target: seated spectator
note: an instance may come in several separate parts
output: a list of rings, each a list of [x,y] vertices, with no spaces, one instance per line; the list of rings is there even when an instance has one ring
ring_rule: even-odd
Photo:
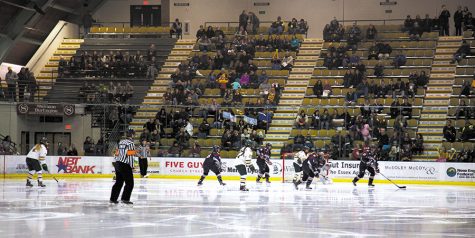
[[[372,45],[369,47],[368,56],[368,60],[370,60],[374,58],[375,59],[379,59],[378,57],[379,53],[379,49],[377,44],[373,41]]]
[[[201,150],[201,146],[199,145],[198,141],[194,141],[194,142],[191,148],[190,149],[190,156],[194,158],[196,158],[200,157]]]
[[[411,30],[414,26],[414,21],[409,14],[408,16],[407,14],[407,16],[404,22],[403,28],[403,32],[407,32]]]
[[[199,126],[198,131],[199,129],[198,138],[207,138],[207,137],[209,134],[211,127],[211,126],[208,122],[205,118]]]
[[[176,38],[182,38],[182,23],[178,20],[180,19],[176,18],[172,25],[172,27],[170,29],[170,38],[173,38],[173,35],[176,35]]]
[[[416,136],[413,148],[413,154],[419,155],[423,154],[424,150],[424,139],[422,134],[418,133]]]
[[[385,44],[380,42],[381,43],[376,44],[376,46],[378,50],[378,59],[388,59],[390,55],[392,52],[392,48],[389,44]]]
[[[460,127],[460,140],[463,142],[470,140],[475,138],[475,128],[468,119],[467,121],[466,119],[465,123],[465,127],[464,125],[461,129]]]
[[[71,156],[78,156],[78,152],[74,144],[71,144],[68,148],[67,153],[66,151],[66,155]]]
[[[302,133],[299,134],[294,137],[294,144],[293,146],[294,150],[298,148],[298,149],[302,148],[302,147],[305,143],[305,138],[302,134]]]
[[[470,93],[472,85],[469,84],[471,83],[467,80],[464,80],[462,85],[461,90],[459,97],[466,96],[464,97],[469,97],[471,92]]]
[[[150,142],[152,138],[150,131],[148,129],[144,128],[144,129],[140,136],[140,141],[144,141],[144,140],[148,142]]]
[[[419,87],[425,87],[427,85],[428,81],[428,76],[427,76],[425,71],[421,71],[421,72],[416,82],[416,85]]]
[[[300,42],[301,43],[299,39],[294,35],[290,41],[290,50],[293,51],[297,51],[297,53],[300,46]]]
[[[455,142],[456,138],[456,131],[455,127],[452,126],[451,121],[452,120],[448,120],[446,126],[444,126],[443,131],[444,138],[449,142]]]
[[[395,119],[393,127],[395,129],[393,130],[400,133],[401,132],[407,131],[406,130],[408,124],[406,118],[401,115],[398,115]]]
[[[160,141],[161,137],[159,131],[161,130],[153,130],[151,134],[150,147],[153,150],[157,149],[160,145]]]
[[[249,88],[250,82],[250,78],[248,73],[246,71],[245,73],[241,75],[240,82],[239,80],[240,86],[241,86],[245,88]]]
[[[377,32],[377,31],[374,25],[370,24],[368,28],[367,29],[366,34],[367,40],[374,40],[376,38]]]
[[[206,31],[203,26],[204,25],[200,25],[199,29],[196,34],[196,39],[197,41],[201,39],[202,37],[206,35]]]
[[[288,28],[287,26],[288,32],[289,34],[293,35],[297,33],[298,33],[298,23],[296,18],[292,18],[292,19],[288,24]]]
[[[198,41],[198,46],[200,51],[206,52],[211,50],[211,42],[207,36],[205,35],[203,35]]]
[[[304,19],[300,19],[299,23],[298,24],[298,33],[301,34],[307,34],[309,28],[307,23]]]
[[[403,101],[404,102],[400,105],[402,109],[401,111],[401,115],[409,118],[410,120],[412,117],[412,104],[410,103],[409,102],[407,98],[404,98]]]
[[[383,66],[381,59],[374,67],[374,76],[378,77],[376,78],[380,78],[384,77],[384,64]]]
[[[319,99],[322,96],[323,92],[323,86],[321,80],[318,80],[315,84],[313,88],[313,94],[317,96]]]
[[[400,67],[405,65],[407,61],[406,55],[403,54],[402,51],[399,51],[397,55],[395,56],[393,60],[393,64],[395,67],[396,68],[400,68]]]
[[[86,156],[90,156],[94,155],[94,149],[95,147],[94,142],[90,136],[87,136],[86,139],[83,144],[84,154]]]
[[[317,110],[316,109],[312,115],[311,125],[314,129],[319,130],[320,130],[321,126],[320,115],[320,113],[318,109]]]
[[[372,138],[371,133],[372,129],[370,128],[369,124],[364,124],[363,128],[360,131],[361,134],[364,141],[371,141]]]
[[[461,100],[460,104],[457,108],[456,111],[455,116],[457,120],[462,117],[463,117],[467,120],[468,118],[469,120],[471,115],[470,110],[470,109],[466,104],[465,100]]]
[[[456,62],[458,63],[467,56],[471,55],[470,45],[465,39],[464,41],[463,39],[462,44],[459,48],[455,53],[451,62],[452,63]]]
[[[168,157],[179,157],[180,155],[181,149],[177,141],[174,141],[172,146],[168,149],[167,154]]]
[[[308,118],[304,110],[301,110],[301,111],[297,116],[295,120],[296,127],[300,129],[304,128],[308,128]]]
[[[282,60],[281,66],[281,70],[292,70],[293,65],[294,63],[294,59],[290,54],[286,54],[286,55]]]
[[[323,112],[323,113],[320,118],[321,124],[321,129],[329,130],[333,119],[331,115],[329,115],[328,109],[325,108]]]
[[[325,97],[330,97],[332,94],[332,90],[333,92],[332,88],[328,82],[328,80],[323,87],[323,91],[322,96]]]
[[[268,33],[271,34],[277,34],[279,35],[283,33],[283,29],[284,29],[283,23],[280,16],[278,16],[276,21],[273,22],[270,27]]]

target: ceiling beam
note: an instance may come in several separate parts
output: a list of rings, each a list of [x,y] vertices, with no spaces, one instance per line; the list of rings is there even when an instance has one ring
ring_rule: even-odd
[[[38,40],[23,36],[20,39],[21,41],[31,44],[35,45],[40,46],[44,43],[43,42]]]
[[[56,4],[54,4],[50,7],[64,12],[75,15],[79,15],[80,13],[81,12],[76,9],[73,9],[63,6]]]

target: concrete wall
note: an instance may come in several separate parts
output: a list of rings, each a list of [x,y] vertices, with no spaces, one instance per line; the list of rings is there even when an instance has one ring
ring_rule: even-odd
[[[64,38],[78,38],[78,25],[60,20],[53,29],[43,43],[38,49],[27,64],[26,67],[30,68],[30,72],[31,71],[38,75],[62,42]]]
[[[94,19],[99,22],[130,22],[130,5],[143,5],[143,0],[109,0],[103,4],[101,8],[97,9],[93,15]],[[161,5],[161,0],[148,0],[148,5]]]
[[[207,21],[238,21],[238,17],[242,10],[253,11],[257,14],[260,11],[265,11],[264,15],[258,15],[261,21],[269,21],[274,20],[277,16],[281,16],[285,19],[290,19],[293,17],[306,19],[309,23],[310,27],[309,37],[321,37],[322,27],[335,16],[339,19],[397,19],[404,18],[408,14],[414,15],[419,14],[423,17],[427,13],[432,17],[439,14],[441,4],[446,4],[453,15],[457,5],[468,6],[472,11],[475,11],[475,0],[390,0],[397,1],[397,6],[380,6],[380,2],[384,2],[385,0],[275,0],[161,0],[148,0],[149,4],[160,4],[161,2],[165,12],[164,17],[169,14],[169,20],[172,21],[177,17],[183,22],[190,22],[190,35],[184,37],[194,37],[194,34],[200,25]],[[100,21],[124,21],[128,22],[130,20],[129,5],[142,4],[143,0],[109,0],[95,13],[94,17]],[[254,2],[269,2],[270,6],[254,6]],[[174,6],[174,3],[189,3],[191,6]],[[385,10],[392,10],[392,14],[385,13]]]
[[[30,132],[30,142],[34,143],[35,138],[34,137],[36,132],[60,132],[71,133],[71,143],[76,145],[77,150],[82,154],[83,150],[83,142],[87,136],[91,136],[96,142],[99,138],[100,134],[99,128],[91,128],[91,115],[77,115],[70,117],[64,117],[63,122],[61,123],[40,123],[39,116],[18,116],[16,110],[16,104],[1,103],[0,106],[0,133],[4,135],[11,135],[12,141],[20,145],[21,141],[21,132],[26,131]],[[65,124],[71,124],[73,130],[65,130]],[[20,149],[21,147],[16,148]]]

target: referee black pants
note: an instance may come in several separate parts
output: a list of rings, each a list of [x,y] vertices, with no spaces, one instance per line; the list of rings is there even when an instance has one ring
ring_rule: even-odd
[[[122,195],[121,200],[124,201],[130,201],[131,194],[134,186],[134,181],[132,168],[127,164],[117,161],[114,166],[115,167],[116,179],[115,184],[113,185],[111,194],[110,201],[117,201],[125,181],[125,186]]]
[[[148,164],[148,159],[146,158],[139,158],[139,162],[140,172],[141,176],[145,176],[147,174]]]

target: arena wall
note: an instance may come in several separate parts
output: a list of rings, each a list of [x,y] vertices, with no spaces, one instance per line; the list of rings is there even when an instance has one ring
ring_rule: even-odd
[[[403,184],[425,184],[456,185],[470,185],[475,186],[475,164],[471,163],[448,163],[426,162],[400,162],[380,161],[379,165],[381,172],[394,181]],[[46,161],[51,173],[56,177],[111,177],[114,172],[112,164],[113,157],[59,156],[48,156]],[[202,165],[203,159],[199,158],[185,158],[153,157],[149,159],[149,165],[148,172],[151,178],[197,179],[202,173]],[[339,160],[337,161],[330,161],[331,165],[329,176],[334,182],[349,182],[358,174],[359,161],[347,161]],[[26,176],[27,171],[24,156],[2,156],[0,159],[0,170],[6,178],[22,177]],[[291,160],[273,160],[269,170],[273,181],[282,181],[282,177],[289,178],[293,177],[293,166]],[[222,159],[224,172],[223,173],[224,179],[231,180],[235,180],[239,179],[239,175],[234,166],[235,159]],[[376,181],[382,183],[389,183],[382,176],[376,175]],[[249,171],[248,177],[252,177],[257,176]],[[138,169],[138,162],[136,166]]]

